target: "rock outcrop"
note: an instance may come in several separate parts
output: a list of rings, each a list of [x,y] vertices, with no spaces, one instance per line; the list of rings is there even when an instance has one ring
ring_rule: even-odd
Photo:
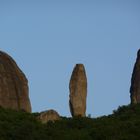
[[[85,69],[83,64],[76,64],[76,65],[72,73],[72,75],[70,81],[69,87],[70,93],[70,98],[69,103],[71,114],[74,118],[74,116],[79,116],[84,117],[86,114],[86,106],[87,90],[87,79]]]
[[[0,52],[0,106],[4,108],[7,108],[17,110],[23,110],[27,112],[31,112],[31,106],[28,94],[28,82],[25,76],[18,66],[17,65],[15,61],[7,54],[1,51]]]
[[[42,123],[46,123],[50,121],[55,122],[55,121],[60,119],[60,115],[54,110],[46,110],[48,111],[41,112],[38,118]]]
[[[140,103],[140,49],[137,54],[137,57],[133,72],[131,82],[130,92],[131,94],[131,104],[135,104]]]

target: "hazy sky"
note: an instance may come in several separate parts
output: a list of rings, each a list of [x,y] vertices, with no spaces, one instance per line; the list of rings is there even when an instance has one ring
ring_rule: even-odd
[[[87,114],[91,114],[92,117],[109,114],[119,106],[130,104],[129,91],[131,75],[135,61],[137,51],[140,47],[140,0],[68,0],[16,0],[0,0],[0,49],[10,54],[16,61],[19,66],[26,75],[29,81],[30,92],[30,96],[33,112],[46,110],[49,109],[54,109],[64,116],[70,116],[69,105],[68,103],[69,99],[69,81],[73,68],[76,63],[83,63],[86,69],[88,80]]]

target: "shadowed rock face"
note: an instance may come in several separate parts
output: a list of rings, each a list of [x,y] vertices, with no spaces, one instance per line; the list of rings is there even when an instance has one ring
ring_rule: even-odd
[[[0,106],[2,106],[4,108],[8,108],[16,110],[23,110],[29,112],[31,112],[31,106],[28,94],[28,82],[25,76],[21,70],[19,68],[14,60],[7,54],[1,51],[0,52]]]
[[[140,103],[140,49],[137,54],[137,57],[133,72],[131,82],[130,92],[131,94],[131,104],[135,104]]]
[[[41,112],[39,117],[38,118],[42,123],[46,123],[50,121],[54,122],[55,121],[60,119],[60,117],[58,113],[54,110],[49,110],[47,111]]]
[[[74,69],[72,73],[72,75],[70,81],[69,87],[70,91],[70,97],[69,104],[72,117],[73,116],[79,116],[84,117],[86,112],[86,106],[87,90],[87,79],[85,69],[83,64],[77,64]]]

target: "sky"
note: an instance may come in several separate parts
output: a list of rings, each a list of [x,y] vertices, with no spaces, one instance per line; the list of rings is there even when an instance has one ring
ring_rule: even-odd
[[[137,51],[140,47],[140,0],[58,0],[4,0],[0,0],[0,50],[4,51],[11,55],[25,74],[29,82],[30,93],[29,94],[32,106],[32,112],[39,112],[50,109],[53,109],[63,116],[70,116],[69,103],[69,81],[75,64],[79,63],[83,63],[85,67],[88,80],[88,85],[87,108],[86,114],[89,114],[94,117],[111,114],[113,110],[117,109],[118,106],[127,105],[130,103],[130,95],[129,91],[132,72],[136,57]]]

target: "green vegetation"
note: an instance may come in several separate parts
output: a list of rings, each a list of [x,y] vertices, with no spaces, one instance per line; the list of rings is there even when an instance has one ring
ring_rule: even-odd
[[[89,118],[64,118],[64,117],[59,121],[54,122],[56,123],[50,122],[46,124],[41,124],[36,118],[37,114],[31,114],[23,112],[18,112],[10,110],[7,110],[0,108],[0,140],[139,140],[140,138],[140,104],[136,105],[132,105],[119,107],[112,115],[100,117],[95,119]]]

